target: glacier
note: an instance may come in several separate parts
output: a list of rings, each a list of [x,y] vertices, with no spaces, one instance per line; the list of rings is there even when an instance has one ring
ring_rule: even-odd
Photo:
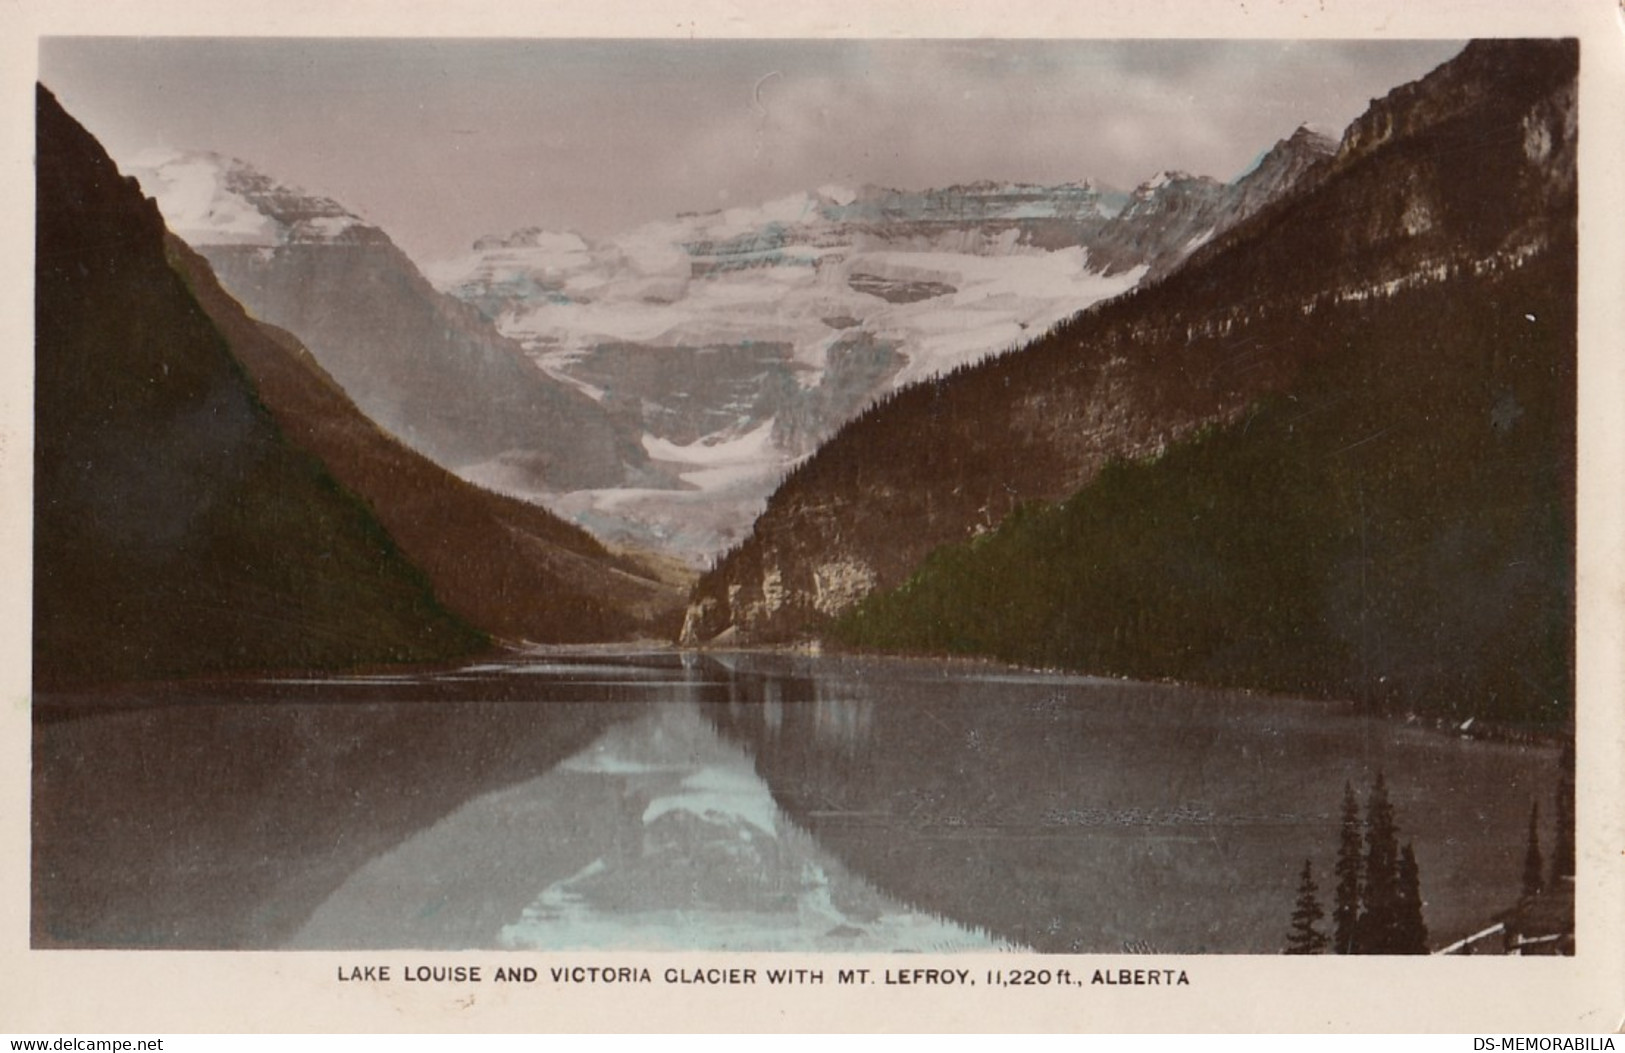
[[[573,469],[575,439],[554,448],[508,442],[417,444],[467,481],[549,507],[613,543],[653,548],[700,568],[743,539],[781,478],[846,422],[889,393],[1025,344],[1083,309],[1156,279],[1250,211],[1279,195],[1331,149],[1323,138],[1302,128],[1232,183],[1165,171],[1126,194],[1085,181],[1046,186],[990,181],[923,190],[829,185],[755,205],[678,215],[604,237],[534,226],[478,238],[456,258],[412,261],[434,291],[473,309],[460,326],[484,325],[551,384],[579,401],[575,417],[594,414],[592,468]],[[388,237],[333,200],[284,187],[242,162],[214,154],[151,153],[134,166],[178,236],[224,260],[232,250],[285,255],[287,246],[345,245]],[[389,363],[370,362],[337,374],[370,377]],[[380,418],[384,425],[415,436],[417,424]],[[537,420],[548,435],[579,428]]]

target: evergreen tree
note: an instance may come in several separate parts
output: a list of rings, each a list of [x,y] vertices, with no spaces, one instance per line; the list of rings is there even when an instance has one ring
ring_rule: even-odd
[[[1322,954],[1329,943],[1328,936],[1318,928],[1318,923],[1326,915],[1317,898],[1318,887],[1313,878],[1311,861],[1306,859],[1301,873],[1296,906],[1292,916],[1285,954]]]
[[[1418,867],[1412,846],[1408,841],[1401,852],[1397,870],[1397,902],[1395,936],[1391,952],[1399,954],[1428,954],[1428,932],[1423,916]]]
[[[1551,884],[1555,885],[1564,878],[1572,877],[1575,871],[1575,747],[1572,736],[1565,741],[1560,758],[1559,784],[1556,793],[1556,830],[1551,859]]]
[[[1398,857],[1397,828],[1383,775],[1379,771],[1368,799],[1365,836],[1366,851],[1362,890],[1361,910],[1356,930],[1357,953],[1370,954],[1395,953],[1398,921]]]
[[[1538,801],[1532,803],[1528,831],[1528,837],[1524,863],[1522,883],[1522,894],[1525,899],[1535,898],[1543,889],[1544,860],[1540,849],[1538,829],[1539,817]]]
[[[1333,952],[1340,954],[1353,954],[1361,952],[1358,943],[1358,925],[1360,910],[1361,837],[1358,800],[1351,785],[1346,783],[1340,830],[1340,838],[1334,871],[1336,879],[1332,916],[1333,928]]]

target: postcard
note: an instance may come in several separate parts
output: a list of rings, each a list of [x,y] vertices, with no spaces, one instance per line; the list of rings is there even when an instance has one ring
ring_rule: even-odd
[[[0,466],[9,499],[4,974],[18,1032],[736,1030],[1611,1032],[1621,1024],[1621,523],[1620,202],[1622,40],[1611,4],[1573,1],[1530,11],[1514,4],[1194,6],[1178,26],[1124,4],[982,6],[931,17],[914,6],[822,3],[766,16],[718,4],[209,13],[159,2],[115,11],[27,5],[6,71],[10,370]]]

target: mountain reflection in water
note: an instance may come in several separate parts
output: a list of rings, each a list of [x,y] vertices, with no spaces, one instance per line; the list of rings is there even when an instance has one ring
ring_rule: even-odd
[[[294,947],[495,946],[512,949],[640,949],[914,951],[989,948],[994,941],[952,923],[908,909],[849,872],[782,813],[742,747],[724,742],[693,701],[653,704],[645,715],[618,725],[544,776],[476,799],[358,871],[324,903],[291,942]],[[519,882],[536,892],[517,917],[507,921],[468,908],[490,901],[493,888]],[[449,908],[468,917],[471,926],[448,932],[442,923]]]

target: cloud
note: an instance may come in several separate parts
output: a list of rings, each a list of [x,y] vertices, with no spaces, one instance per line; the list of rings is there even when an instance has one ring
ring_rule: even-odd
[[[1127,188],[1168,167],[1228,178],[1303,120],[1339,129],[1389,88],[1426,72],[1460,47],[1451,42],[1245,41],[718,41],[87,39],[51,38],[41,45],[44,79],[116,156],[146,147],[201,148],[242,156],[278,178],[333,196],[388,230],[408,251],[427,259],[452,254],[479,235],[533,224],[600,234],[688,210],[759,201],[833,182],[919,188],[986,178],[1046,182],[1089,178]]]

